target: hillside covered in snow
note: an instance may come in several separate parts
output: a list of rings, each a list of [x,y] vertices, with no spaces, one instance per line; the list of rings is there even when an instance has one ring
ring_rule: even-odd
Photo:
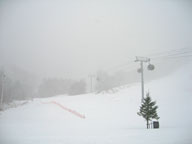
[[[191,110],[192,112],[192,68],[192,64],[187,64],[171,75],[166,77],[145,83],[145,92],[149,91],[153,100],[155,100],[159,106],[158,113],[160,117],[160,129],[146,129],[146,123],[143,118],[137,115],[141,101],[141,90],[140,83],[119,87],[107,92],[103,92],[98,94],[93,93],[75,96],[68,96],[60,95],[55,97],[49,98],[34,99],[26,104],[18,107],[9,109],[0,113],[0,143],[3,144],[73,144],[77,143],[80,144],[125,144],[129,143],[136,144],[144,143],[163,144],[190,144],[192,141],[192,127],[190,123],[192,120]]]

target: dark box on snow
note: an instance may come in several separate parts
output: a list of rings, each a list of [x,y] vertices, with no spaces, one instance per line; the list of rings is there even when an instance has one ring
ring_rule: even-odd
[[[159,122],[158,121],[154,121],[153,124],[153,128],[156,128],[154,129],[159,128]]]

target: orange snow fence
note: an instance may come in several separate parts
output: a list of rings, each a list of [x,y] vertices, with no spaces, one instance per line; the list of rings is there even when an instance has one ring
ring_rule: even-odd
[[[61,104],[54,101],[50,101],[52,102],[44,103],[45,104],[51,103],[54,104],[67,111],[79,117],[80,118],[85,119],[85,115],[83,115],[74,110],[73,110],[62,105]]]

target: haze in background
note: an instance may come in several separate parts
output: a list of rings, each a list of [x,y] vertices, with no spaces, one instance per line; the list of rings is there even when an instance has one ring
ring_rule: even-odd
[[[58,0],[0,0],[0,65],[14,65],[36,74],[47,77],[58,77],[79,78],[87,76],[91,72],[110,67],[132,60],[134,61],[134,56],[139,55],[144,55],[157,52],[188,47],[192,47],[191,35],[192,15],[192,1],[162,0],[152,1],[140,1],[136,0],[132,1],[114,0],[70,0],[66,1]]]

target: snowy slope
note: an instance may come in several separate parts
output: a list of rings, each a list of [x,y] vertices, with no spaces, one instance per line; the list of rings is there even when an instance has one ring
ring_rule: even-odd
[[[65,144],[74,143],[90,144],[101,143],[105,144],[128,143],[168,143],[192,143],[192,134],[190,122],[192,121],[192,117],[191,113],[192,107],[192,87],[192,71],[191,64],[188,64],[173,74],[162,79],[151,81],[145,85],[145,90],[149,90],[153,99],[156,100],[159,107],[158,111],[160,118],[160,129],[147,130],[145,129],[146,125],[145,121],[140,117],[137,114],[140,105],[141,95],[140,84],[136,84],[129,86],[125,86],[117,89],[118,91],[114,93],[88,94],[77,96],[59,96],[51,98],[37,99],[34,100],[25,105],[7,110],[0,113],[0,144],[31,144],[35,143],[40,144]],[[85,116],[85,118],[80,117],[77,115]]]

